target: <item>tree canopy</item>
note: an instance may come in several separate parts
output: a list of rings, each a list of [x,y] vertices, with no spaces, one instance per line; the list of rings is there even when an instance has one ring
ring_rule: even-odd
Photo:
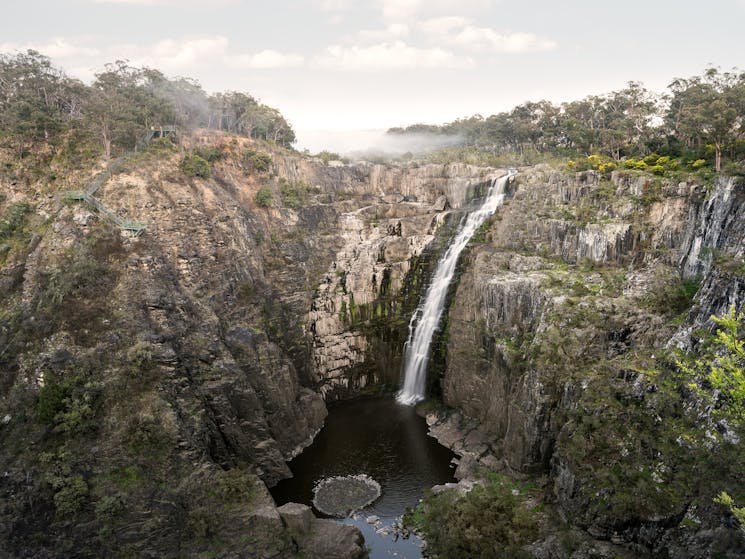
[[[70,77],[52,65],[50,59],[36,51],[30,50],[23,53],[0,55],[0,146],[14,149],[20,158],[30,151],[54,151],[73,144],[80,150],[87,141],[108,157],[113,154],[131,149],[150,127],[168,124],[188,129],[206,127],[273,141],[285,147],[295,142],[295,132],[279,111],[263,104],[247,93],[231,92],[208,95],[196,81],[183,77],[169,78],[157,69],[132,67],[125,60],[107,64],[90,86]]]
[[[665,156],[684,157],[693,161],[711,158],[717,172],[721,169],[723,155],[731,161],[742,161],[745,157],[745,73],[723,72],[716,68],[709,68],[700,76],[674,80],[664,94],[659,95],[647,90],[640,82],[629,82],[626,88],[603,95],[595,95],[558,105],[545,100],[523,103],[510,110],[485,117],[476,115],[441,125],[414,124],[406,127],[389,129],[388,134],[423,134],[455,136],[466,146],[473,146],[494,154],[533,152],[567,155],[601,154],[617,160],[627,157],[642,157],[654,153]]]

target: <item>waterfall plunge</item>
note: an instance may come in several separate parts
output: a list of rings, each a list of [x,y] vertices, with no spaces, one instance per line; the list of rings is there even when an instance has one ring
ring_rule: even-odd
[[[458,257],[477,230],[489,216],[493,214],[504,200],[506,183],[517,172],[511,169],[506,176],[493,180],[485,199],[479,208],[469,213],[460,226],[452,243],[438,263],[435,273],[424,297],[410,320],[408,340],[405,345],[404,366],[404,385],[397,395],[397,401],[402,404],[412,405],[424,399],[426,384],[426,372],[432,339],[440,321],[445,304],[448,288],[454,274]]]

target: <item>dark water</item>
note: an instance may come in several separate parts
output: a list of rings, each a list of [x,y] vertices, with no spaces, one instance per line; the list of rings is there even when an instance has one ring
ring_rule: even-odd
[[[427,435],[426,422],[415,413],[414,407],[398,405],[391,397],[357,399],[337,404],[330,408],[326,424],[311,446],[289,464],[295,477],[280,482],[271,492],[278,505],[290,502],[299,502],[312,506],[312,488],[317,481],[329,476],[367,474],[380,483],[382,491],[381,497],[360,512],[360,519],[347,518],[341,521],[359,527],[371,552],[371,559],[398,557],[410,559],[421,557],[418,538],[396,539],[393,535],[385,536],[376,533],[376,527],[367,523],[365,518],[371,515],[379,516],[383,526],[391,526],[406,508],[416,506],[425,488],[452,481],[454,468],[450,463],[454,454]]]

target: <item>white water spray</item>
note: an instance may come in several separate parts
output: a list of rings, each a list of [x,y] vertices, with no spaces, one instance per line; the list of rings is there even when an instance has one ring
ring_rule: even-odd
[[[397,401],[402,404],[412,405],[424,399],[426,384],[426,371],[433,336],[438,327],[446,301],[447,292],[454,273],[459,256],[471,238],[486,219],[504,202],[506,183],[517,172],[511,169],[506,176],[493,180],[485,199],[479,208],[469,213],[460,226],[452,243],[439,261],[431,283],[422,301],[412,316],[409,325],[409,335],[405,346],[404,365],[404,385],[397,395]]]

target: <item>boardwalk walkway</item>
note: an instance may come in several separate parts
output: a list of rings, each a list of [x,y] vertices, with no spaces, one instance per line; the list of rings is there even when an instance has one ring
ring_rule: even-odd
[[[176,134],[176,126],[162,126],[157,128],[151,128],[136,145],[135,149],[116,159],[109,164],[106,169],[95,176],[84,191],[69,191],[65,194],[68,200],[86,202],[95,208],[99,214],[124,230],[135,236],[142,234],[146,228],[145,224],[131,220],[126,220],[107,208],[95,195],[98,190],[122,167],[124,163],[141,149],[149,144],[152,139],[170,136]]]

